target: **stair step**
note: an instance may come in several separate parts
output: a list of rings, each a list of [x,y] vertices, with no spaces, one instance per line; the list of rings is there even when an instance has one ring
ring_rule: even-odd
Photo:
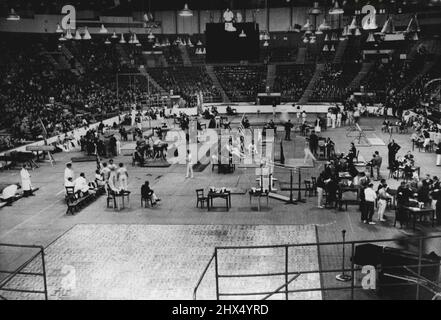
[[[223,102],[230,103],[231,101],[221,85],[214,71],[213,66],[209,65],[206,65],[206,69],[207,73],[212,81],[214,86],[221,92],[221,94]]]
[[[299,48],[296,60],[296,64],[305,64],[306,60],[306,58],[307,48],[303,47],[301,48]]]
[[[348,86],[349,89],[355,89],[360,86],[360,84],[362,81],[370,71],[374,65],[374,63],[363,63],[362,67],[359,72],[356,76],[351,82]]]
[[[267,68],[267,79],[266,84],[270,89],[271,92],[273,89],[276,76],[276,65],[274,64],[269,64]]]
[[[315,72],[303,94],[299,101],[300,105],[308,102],[311,95],[312,95],[314,87],[317,81],[320,79],[325,67],[325,64],[318,64],[317,63]]]

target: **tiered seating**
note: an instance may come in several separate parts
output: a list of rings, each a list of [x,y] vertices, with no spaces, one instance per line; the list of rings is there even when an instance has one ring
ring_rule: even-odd
[[[216,75],[226,93],[232,101],[239,102],[245,102],[254,101],[258,93],[265,91],[266,83],[266,68],[263,66],[216,66],[214,69]]]
[[[183,62],[180,50],[178,46],[179,45],[172,44],[169,46],[163,47],[163,53],[167,62],[170,66],[178,65],[182,66]]]
[[[352,81],[359,71],[362,65],[358,64],[349,64],[341,65],[327,64],[321,78],[319,79],[309,100],[312,102],[340,102],[346,99],[349,92],[347,88],[348,84]]]
[[[270,61],[273,62],[286,62],[295,61],[297,54],[297,48],[293,49],[294,48],[286,48],[281,47],[277,48],[274,48],[270,49]]]
[[[407,84],[421,71],[424,64],[424,59],[417,59],[414,61],[392,61],[391,63],[387,64],[378,63],[364,79],[361,84],[368,91],[386,91],[387,93],[398,92]]]
[[[417,107],[420,100],[424,94],[424,87],[430,80],[435,79],[441,77],[441,60],[438,60],[433,66],[426,74],[422,75],[415,80],[415,82],[400,93],[399,97],[402,101],[402,105],[404,109],[408,109],[412,108]]]
[[[218,89],[213,84],[209,76],[205,71],[205,67],[171,67],[169,68],[152,68],[148,69],[149,74],[167,91],[173,90],[174,95],[175,94],[181,95],[186,101],[192,105],[196,104],[196,99],[195,95],[200,91],[202,91],[205,102],[221,102],[221,95]]]
[[[308,85],[314,73],[314,65],[278,65],[276,69],[276,76],[274,84],[274,91],[282,93],[282,102],[293,102],[298,101],[301,97],[304,91]]]

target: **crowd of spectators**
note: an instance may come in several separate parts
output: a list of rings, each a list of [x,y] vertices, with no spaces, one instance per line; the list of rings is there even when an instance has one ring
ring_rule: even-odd
[[[262,66],[242,66],[238,65],[236,66],[216,66],[214,69],[216,75],[230,100],[236,102],[243,102],[254,101],[256,98],[258,93],[265,92],[266,88],[266,67]]]
[[[345,100],[350,92],[347,87],[360,70],[360,64],[346,64],[342,65],[326,64],[321,77],[316,83],[314,87],[314,90],[309,100],[312,102],[337,102]]]
[[[204,101],[207,102],[221,102],[222,99],[220,91],[215,87],[210,77],[206,72],[204,67],[184,67],[157,68],[149,68],[148,72],[168,93],[172,91],[174,95],[179,95],[187,102],[188,106],[196,106],[197,102],[196,95],[202,92]]]
[[[71,61],[71,65],[77,62],[81,65],[82,72],[78,74],[74,73],[69,70],[57,70],[48,57],[48,53],[41,40],[36,37],[24,37],[24,41],[10,41],[6,38],[1,41],[0,60],[0,69],[3,76],[0,80],[0,97],[2,116],[0,121],[1,129],[7,129],[9,137],[1,140],[0,145],[2,149],[8,149],[26,141],[33,141],[48,136],[53,136],[67,132],[96,120],[95,117],[107,116],[126,107],[129,102],[134,100],[134,96],[139,95],[143,92],[128,89],[121,92],[118,100],[115,79],[115,74],[126,70],[112,46],[104,47],[92,41],[85,43],[77,44],[77,48],[71,49],[76,61]]]
[[[276,69],[276,76],[274,84],[274,91],[281,93],[283,102],[294,102],[299,100],[303,94],[311,79],[314,73],[314,65],[278,65]]]

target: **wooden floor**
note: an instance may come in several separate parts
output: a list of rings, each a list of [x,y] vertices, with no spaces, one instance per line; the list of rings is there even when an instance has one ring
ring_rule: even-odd
[[[41,167],[31,172],[33,185],[40,188],[35,197],[21,199],[9,207],[0,208],[0,243],[33,244],[48,246],[76,225],[111,224],[125,225],[129,224],[138,225],[277,225],[286,226],[295,225],[314,226],[317,231],[317,238],[319,242],[341,241],[341,231],[346,229],[346,240],[364,240],[393,238],[413,234],[412,229],[399,229],[392,226],[393,211],[386,212],[387,222],[371,226],[360,223],[360,215],[356,207],[349,207],[349,211],[341,211],[318,209],[316,203],[317,197],[306,197],[306,203],[297,205],[288,205],[273,199],[269,199],[269,206],[264,205],[259,213],[255,200],[250,206],[248,195],[233,195],[231,211],[226,212],[221,210],[211,211],[196,208],[196,200],[195,189],[203,187],[206,191],[209,186],[249,189],[256,184],[255,168],[237,168],[234,174],[220,175],[209,166],[202,172],[195,172],[195,179],[185,179],[185,166],[177,164],[167,168],[146,168],[132,167],[130,157],[122,156],[115,159],[115,163],[124,162],[129,171],[130,207],[121,211],[106,208],[105,197],[100,198],[74,216],[65,216],[66,206],[64,202],[63,171],[65,163],[79,153],[69,154],[55,154],[57,162],[53,167],[48,163],[42,163]],[[362,125],[374,127],[376,137],[383,140],[386,145],[370,147],[359,147],[360,155],[365,159],[370,159],[373,152],[378,150],[383,157],[382,176],[387,177],[387,146],[390,136],[380,131],[382,119],[376,118],[362,119]],[[7,250],[0,246],[0,270],[13,270],[29,257],[29,251],[19,250]],[[342,267],[341,248],[333,246],[319,249],[319,263],[322,270]],[[140,208],[140,188],[146,179],[150,181],[152,187],[163,200],[156,208]],[[421,175],[428,173],[441,176],[441,170],[435,166],[435,153],[421,153],[415,150],[417,164],[422,168]],[[352,138],[347,137],[346,127],[321,132],[321,136],[330,136],[336,143],[336,149],[341,152],[347,152]],[[302,138],[293,133],[291,142],[284,143],[284,152],[295,158],[303,158]],[[394,133],[393,137],[401,147],[399,155],[411,150],[410,133],[401,135]],[[92,180],[95,167],[93,161],[73,164],[76,175],[83,171]],[[20,180],[19,171],[9,170],[0,173],[1,183],[14,183]],[[321,277],[323,287],[342,285],[335,281],[335,273]],[[417,234],[441,234],[441,227],[433,228],[422,226],[418,228]],[[350,297],[348,292],[323,293],[326,299],[342,299]],[[275,176],[281,182],[289,182],[289,171],[282,169],[276,169]],[[317,175],[322,168],[301,170],[305,178]],[[435,242],[428,247],[441,255],[441,244]],[[249,116],[251,122],[265,120],[265,116],[258,117]],[[392,180],[388,182],[393,188],[398,185],[398,181]],[[274,243],[273,235],[267,234],[268,241]],[[372,298],[363,293],[358,298]],[[206,243],[207,248],[213,248],[213,243]],[[344,263],[349,264],[349,258]]]

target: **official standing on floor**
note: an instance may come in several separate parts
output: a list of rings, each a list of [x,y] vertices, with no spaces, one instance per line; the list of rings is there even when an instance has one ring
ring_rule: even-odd
[[[186,161],[187,168],[186,173],[186,178],[190,178],[193,179],[193,165],[192,156],[190,150],[187,150]]]
[[[26,166],[24,163],[20,173],[22,183],[23,195],[24,197],[31,196],[33,195],[32,190],[32,185],[29,172],[26,168]]]

